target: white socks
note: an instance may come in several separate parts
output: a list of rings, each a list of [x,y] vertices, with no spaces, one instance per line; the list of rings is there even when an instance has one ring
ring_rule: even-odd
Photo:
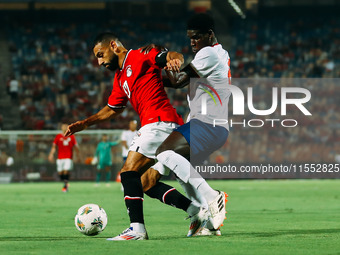
[[[171,150],[168,150],[161,153],[157,156],[158,161],[165,165],[175,173],[179,179],[181,179],[185,183],[189,184],[194,188],[190,190],[186,188],[181,184],[185,191],[189,190],[189,193],[195,192],[192,195],[196,201],[200,202],[201,206],[203,206],[200,197],[204,197],[208,203],[211,201],[218,195],[218,192],[211,188],[207,183],[201,176],[200,174],[194,171],[190,163],[187,159]]]
[[[189,216],[192,216],[196,214],[200,211],[200,207],[195,205],[193,202],[189,205],[189,206],[186,212],[187,212]]]
[[[185,192],[188,198],[193,202],[200,205],[201,207],[208,208],[208,204],[206,200],[197,189],[193,187],[190,183],[186,183],[182,181],[183,180],[177,178],[177,180],[180,184]]]
[[[144,233],[146,232],[145,225],[142,223],[130,223],[130,227],[132,227],[134,231],[138,232],[139,233]]]
[[[209,202],[215,199],[219,194],[216,190],[212,189],[206,181],[202,178],[203,180],[199,186],[197,187],[198,191],[202,194],[204,194],[205,199]],[[195,178],[191,178],[193,179],[189,179],[189,183],[191,183],[191,181],[197,179]]]
[[[187,183],[190,176],[190,166],[191,166],[190,162],[180,155],[171,150],[167,150],[157,155],[157,160],[174,172],[177,176],[180,179],[186,183]]]

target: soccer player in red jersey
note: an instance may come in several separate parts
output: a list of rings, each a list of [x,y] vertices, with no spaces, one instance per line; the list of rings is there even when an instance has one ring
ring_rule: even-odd
[[[54,154],[58,148],[57,160],[56,162],[57,166],[57,170],[61,180],[65,183],[62,189],[63,193],[68,191],[68,184],[70,172],[73,168],[73,149],[75,150],[78,160],[80,160],[80,153],[78,145],[74,135],[68,136],[70,137],[65,137],[64,134],[67,129],[68,125],[66,124],[62,124],[61,129],[62,133],[56,135],[48,158],[51,163],[55,162],[54,161]]]
[[[97,36],[94,43],[93,51],[98,60],[98,64],[103,66],[112,71],[116,71],[112,92],[108,100],[108,104],[97,113],[84,120],[78,121],[68,126],[65,136],[69,136],[90,126],[115,117],[122,113],[128,101],[129,101],[141,119],[141,127],[130,146],[128,156],[121,170],[121,180],[124,190],[124,198],[130,219],[130,227],[117,236],[108,240],[138,240],[149,239],[144,225],[143,208],[143,189],[141,181],[141,175],[155,164],[155,153],[157,148],[176,127],[183,124],[183,120],[177,113],[170,103],[163,86],[161,72],[162,68],[166,67],[177,72],[184,61],[182,55],[176,52],[152,50],[147,54],[142,53],[138,50],[127,50],[113,33],[104,33]],[[191,224],[193,235],[197,232],[206,224],[209,214],[207,210],[198,207],[172,187],[158,181],[157,186],[157,193],[163,195],[157,199],[167,204],[171,204],[188,212],[191,217]]]

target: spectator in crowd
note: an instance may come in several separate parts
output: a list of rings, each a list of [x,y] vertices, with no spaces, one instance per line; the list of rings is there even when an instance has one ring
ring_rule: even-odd
[[[11,100],[14,102],[16,102],[18,98],[19,90],[19,83],[17,79],[15,79],[14,75],[12,75],[9,82],[9,86],[8,90],[11,97]]]

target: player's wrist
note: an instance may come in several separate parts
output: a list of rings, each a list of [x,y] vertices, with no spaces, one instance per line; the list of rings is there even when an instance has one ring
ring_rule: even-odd
[[[87,127],[92,125],[90,121],[90,119],[86,119],[82,121],[82,124],[85,130]]]

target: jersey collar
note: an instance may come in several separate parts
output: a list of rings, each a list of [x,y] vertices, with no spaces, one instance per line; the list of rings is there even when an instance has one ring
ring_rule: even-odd
[[[124,68],[125,64],[125,63],[129,53],[130,53],[131,49],[130,49],[125,56],[122,66],[120,69],[121,72]]]

